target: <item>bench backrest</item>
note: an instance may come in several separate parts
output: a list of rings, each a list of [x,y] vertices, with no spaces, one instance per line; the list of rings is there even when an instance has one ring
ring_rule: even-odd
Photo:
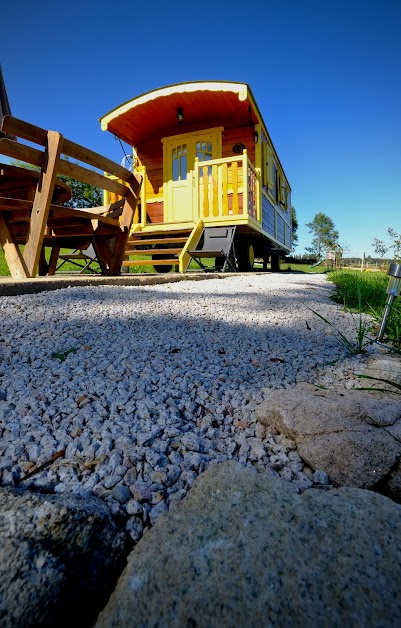
[[[132,187],[134,193],[138,193],[141,180],[138,176],[111,160],[93,151],[67,139],[57,132],[45,130],[29,123],[10,116],[4,116],[1,131],[6,134],[15,136],[47,148],[50,138],[57,153],[56,174],[61,174],[114,193],[125,198],[128,192],[127,186],[117,180],[96,172],[92,168],[100,169],[112,175]],[[0,153],[9,157],[43,168],[44,151],[33,148],[29,146],[8,138],[0,138]],[[72,158],[88,165],[90,169],[64,159],[60,159],[61,155]],[[57,149],[54,144],[58,144]]]

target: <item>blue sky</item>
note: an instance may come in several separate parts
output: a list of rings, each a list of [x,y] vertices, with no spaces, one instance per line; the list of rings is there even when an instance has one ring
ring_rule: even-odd
[[[60,5],[48,1],[33,3],[23,0],[2,8],[0,60],[13,115],[60,133],[119,162],[123,156],[122,148],[110,133],[101,131],[98,119],[115,107],[147,91],[170,84],[196,80],[221,80],[245,82],[251,87],[293,190],[293,201],[299,221],[299,243],[295,253],[302,253],[312,240],[306,225],[320,211],[332,218],[340,234],[340,243],[352,250],[373,254],[371,243],[374,237],[388,241],[387,227],[401,231],[401,6],[399,0],[365,1],[355,0],[261,0],[240,4],[225,0],[213,3],[153,2],[89,2],[73,0]]]

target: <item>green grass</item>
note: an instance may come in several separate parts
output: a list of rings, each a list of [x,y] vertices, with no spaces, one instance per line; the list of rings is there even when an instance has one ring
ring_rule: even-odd
[[[314,268],[307,264],[282,263],[280,268],[282,272],[322,273],[327,272],[323,264]],[[146,256],[137,256],[138,264],[130,267],[129,273],[153,273],[154,271],[153,266],[145,266],[140,264],[140,259],[147,259]],[[0,276],[10,276],[9,270],[4,258],[4,254],[0,247]],[[79,269],[71,263],[66,262],[57,274],[77,273]],[[192,260],[189,266],[189,270],[201,270],[199,266]],[[206,259],[202,262],[207,266],[213,266],[215,262],[214,258],[212,259]],[[255,270],[262,270],[262,264],[258,261],[255,264]],[[67,253],[69,249],[62,249],[60,253]],[[50,249],[47,249],[47,259],[50,253]],[[271,268],[268,264],[268,270]]]
[[[0,251],[0,276],[10,276],[10,273],[8,267],[4,258],[4,254],[1,248]]]
[[[327,279],[335,284],[337,289],[336,293],[332,298],[337,302],[342,304],[348,309],[352,311],[364,312],[372,316],[379,326],[387,298],[386,289],[388,284],[389,278],[387,274],[383,272],[364,272],[348,270],[338,270],[327,273]],[[385,340],[389,340],[396,350],[401,350],[401,297],[395,299],[386,328],[386,333]],[[360,296],[360,302],[358,296],[358,291]]]
[[[325,266],[323,265],[312,267],[308,264],[285,263],[283,262],[280,266],[281,271],[293,272],[312,273],[318,273],[322,274],[327,272]]]
[[[148,266],[140,265],[140,259],[149,259],[145,256],[138,256],[138,264],[130,267],[130,273],[153,273],[154,271],[153,266]],[[77,274],[81,271],[77,266],[67,261],[63,265],[62,267],[56,274],[61,276],[71,274]],[[0,277],[12,276],[6,263],[2,249],[0,247]],[[100,273],[100,268],[98,264],[93,264],[93,270]],[[59,254],[65,254],[72,251],[70,249],[61,249]],[[46,259],[49,260],[51,248],[46,248]],[[93,274],[93,271],[85,271],[85,274]],[[20,250],[24,250],[22,246]]]

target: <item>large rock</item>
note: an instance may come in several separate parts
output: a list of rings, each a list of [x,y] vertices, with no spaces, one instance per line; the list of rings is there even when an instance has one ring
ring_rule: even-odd
[[[362,379],[361,381],[365,386],[374,388],[387,390],[391,392],[400,391],[396,386],[386,383],[386,381],[376,381],[379,380],[386,380],[395,384],[401,385],[401,360],[399,355],[395,354],[376,354],[369,357],[365,365],[362,370],[362,374],[375,379]]]
[[[16,489],[0,489],[0,625],[4,628],[12,627],[65,626],[83,627],[92,625],[100,609],[104,606],[125,564],[127,552],[126,537],[112,522],[108,508],[99,500],[92,498],[81,499],[66,495],[61,496],[36,494]]]
[[[206,627],[247,626],[370,626],[393,627],[401,622],[401,506],[374,492],[351,488],[322,491],[312,489],[298,495],[285,481],[256,473],[231,461],[211,467],[198,478],[188,496],[177,509],[161,517],[156,524],[141,540],[130,555],[128,563],[108,604],[98,617],[96,628],[166,626],[170,628],[188,626]]]
[[[401,398],[394,395],[353,390],[325,390],[310,386],[301,385],[293,388],[273,391],[269,396],[256,410],[257,419],[266,426],[274,426],[278,431],[287,435],[296,442],[298,453],[310,468],[325,470],[329,475],[331,482],[337,486],[351,486],[363,488],[373,488],[384,479],[397,463],[401,455]]]

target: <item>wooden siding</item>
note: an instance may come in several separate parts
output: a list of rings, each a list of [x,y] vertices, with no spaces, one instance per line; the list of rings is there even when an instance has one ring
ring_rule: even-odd
[[[286,236],[285,242],[286,246],[291,247],[292,243],[292,231],[291,227],[287,224],[286,223],[286,227],[285,238]]]
[[[163,199],[163,146],[159,140],[154,142],[149,142],[144,146],[138,147],[138,156],[141,162],[146,168],[146,196],[147,200],[152,199]]]
[[[235,144],[244,144],[247,150],[249,159],[255,166],[255,146],[252,128],[248,126],[239,128],[227,129],[223,130],[222,145],[222,158],[228,158],[235,155],[232,149]]]
[[[266,194],[262,194],[262,227],[266,232],[275,237],[275,209],[271,203],[270,203],[265,195]]]
[[[147,213],[147,218],[146,222],[151,223],[159,223],[163,222],[164,218],[164,205],[163,201],[159,202],[147,203],[146,207]]]
[[[285,223],[283,218],[280,214],[276,214],[276,237],[278,241],[284,244],[285,238]]]

